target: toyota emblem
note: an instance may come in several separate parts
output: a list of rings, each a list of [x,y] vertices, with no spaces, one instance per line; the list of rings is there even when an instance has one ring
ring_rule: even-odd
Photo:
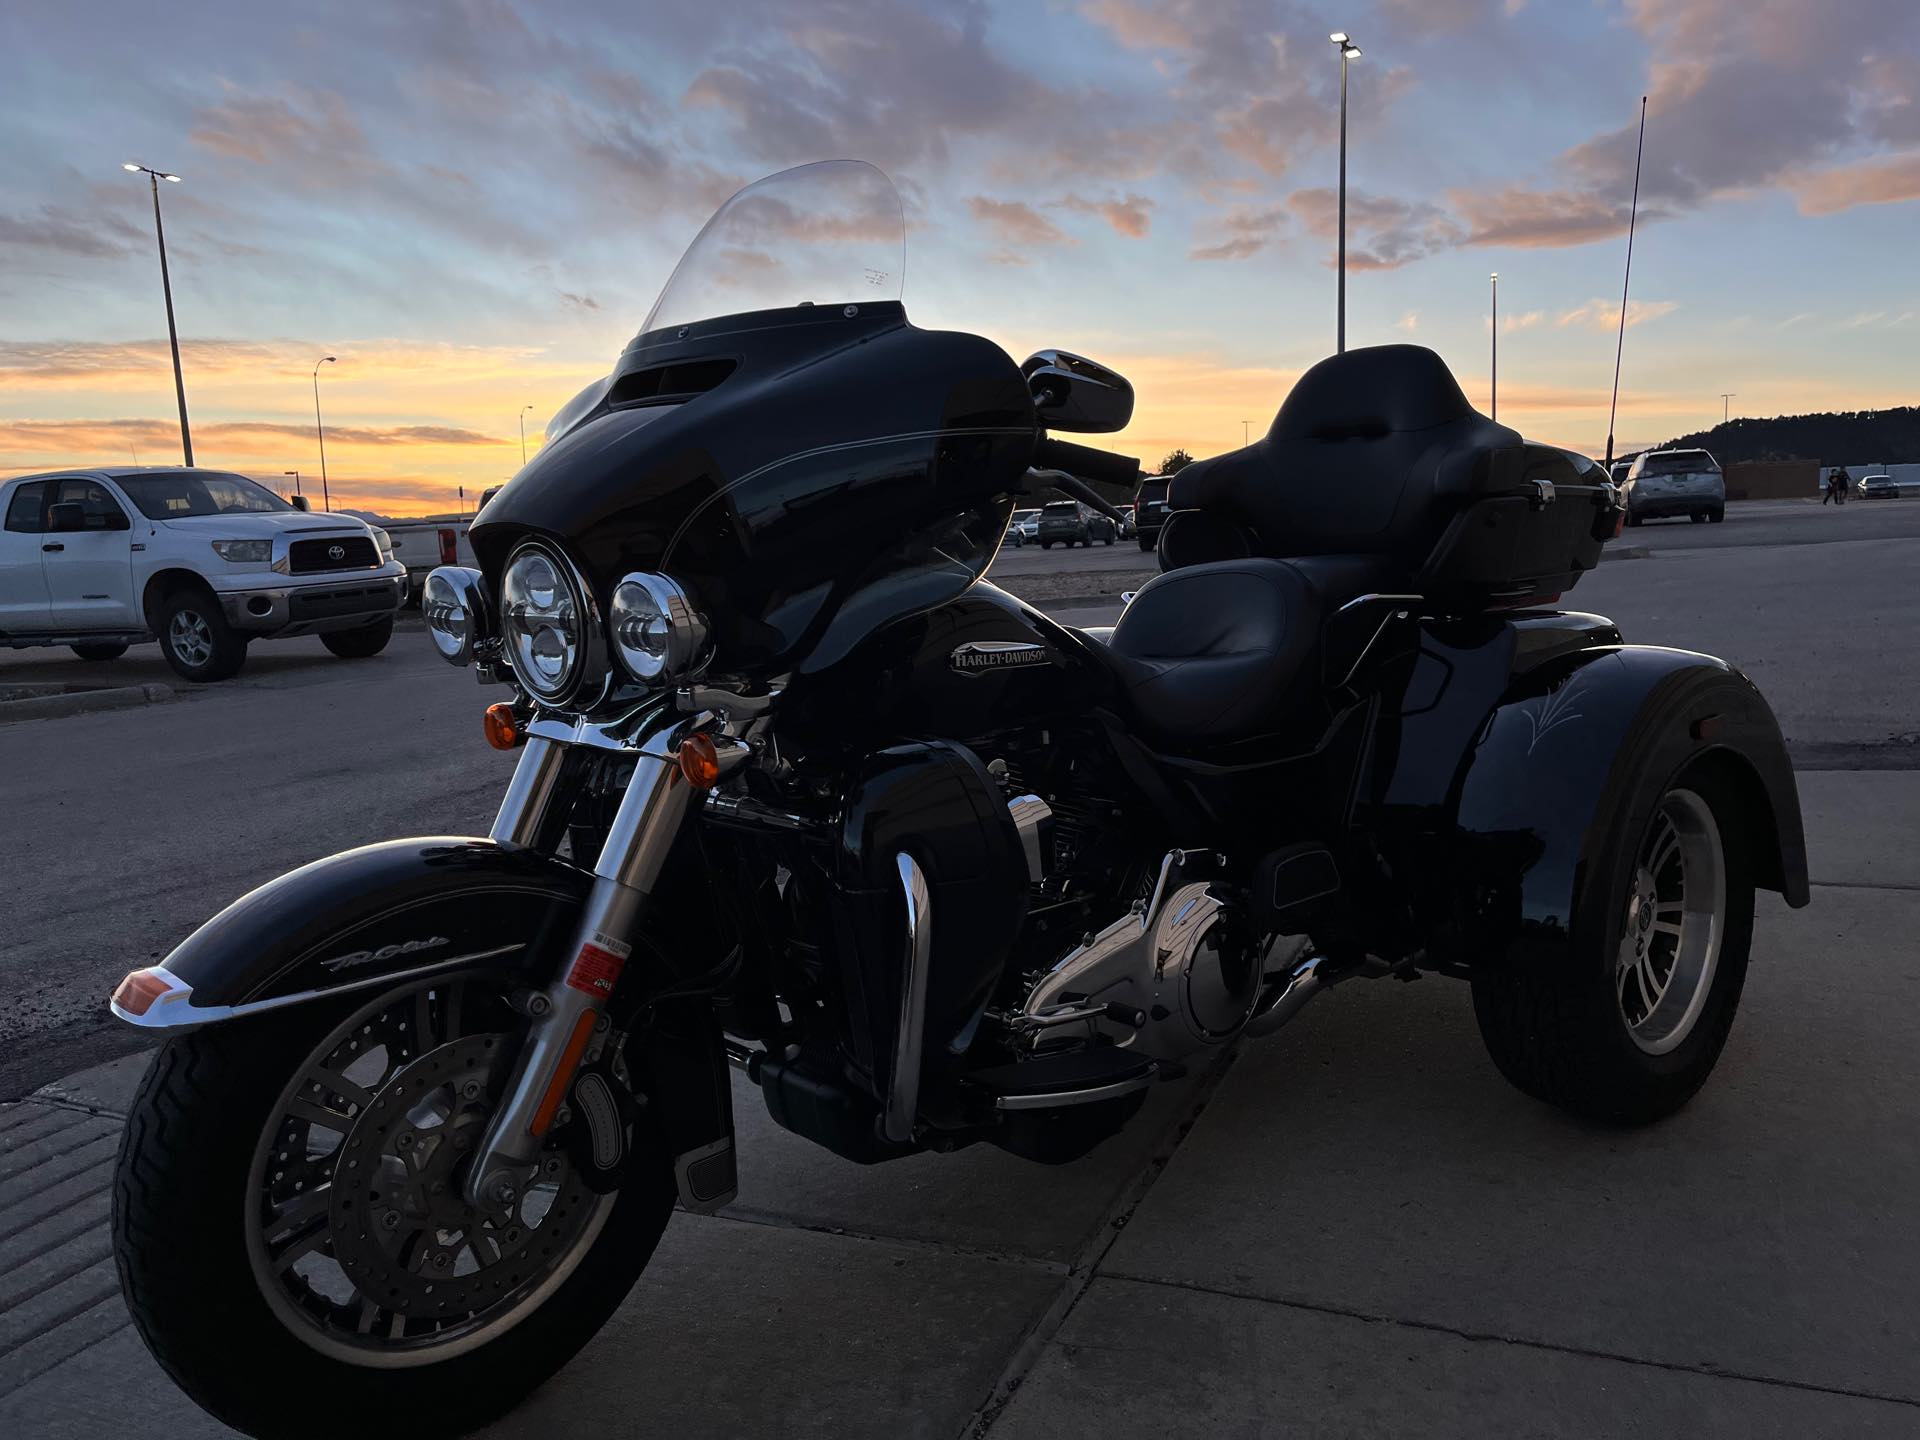
[[[337,562],[342,561],[346,558],[346,548],[340,544],[331,545],[327,552],[329,559]]]

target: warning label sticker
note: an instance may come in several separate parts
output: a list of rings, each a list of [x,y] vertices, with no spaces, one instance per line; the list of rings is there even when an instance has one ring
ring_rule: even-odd
[[[626,958],[594,943],[585,943],[582,947],[566,977],[566,983],[571,987],[603,999],[610,996]]]

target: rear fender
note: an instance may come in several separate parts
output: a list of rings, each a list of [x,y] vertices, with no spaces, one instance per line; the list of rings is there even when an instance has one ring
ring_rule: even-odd
[[[592,875],[552,858],[461,836],[397,840],[355,849],[308,864],[247,893],[214,916],[171,952],[161,964],[128,976],[113,997],[113,1013],[128,1023],[147,1029],[172,1030],[210,1024],[337,994],[482,964],[514,969],[530,966],[545,953],[549,938],[563,940],[591,885]]]

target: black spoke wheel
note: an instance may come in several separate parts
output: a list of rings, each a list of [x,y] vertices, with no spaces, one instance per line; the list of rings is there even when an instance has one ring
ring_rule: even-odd
[[[601,1194],[577,1173],[564,1123],[508,1201],[489,1209],[465,1204],[463,1174],[511,1071],[521,1026],[499,977],[465,976],[295,1008],[174,1038],[157,1055],[129,1117],[115,1189],[115,1251],[132,1315],[147,1345],[183,1389],[218,1418],[255,1436],[335,1436],[363,1428],[368,1414],[406,1413],[408,1434],[460,1434],[504,1412],[561,1366],[598,1330],[648,1262],[674,1204],[672,1173],[643,1107],[621,1137],[631,1150],[620,1188]],[[599,1069],[619,1073],[622,1036],[604,1034]]]

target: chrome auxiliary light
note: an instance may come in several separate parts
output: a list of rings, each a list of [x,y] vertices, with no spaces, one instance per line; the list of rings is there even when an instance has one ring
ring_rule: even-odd
[[[431,571],[422,590],[421,609],[432,642],[437,652],[451,664],[463,667],[472,663],[476,643],[491,636],[484,576],[473,568],[444,566]]]
[[[684,680],[706,662],[709,626],[682,586],[668,576],[645,572],[626,575],[613,591],[610,625],[615,651],[623,667],[636,680],[646,684]]]

